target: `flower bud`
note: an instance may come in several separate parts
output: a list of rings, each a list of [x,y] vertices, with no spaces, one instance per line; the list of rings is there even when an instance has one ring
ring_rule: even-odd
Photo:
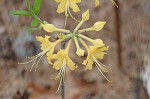
[[[89,20],[89,10],[88,10],[82,14],[82,20],[85,21]]]
[[[80,49],[82,48],[77,48],[76,54],[80,57],[84,55],[84,50]]]
[[[101,22],[99,22],[101,21],[97,22],[93,25],[92,29],[96,31],[100,31],[104,26],[106,23],[105,21]]]
[[[57,30],[57,28],[52,24],[41,24],[41,27],[47,32],[53,32]]]

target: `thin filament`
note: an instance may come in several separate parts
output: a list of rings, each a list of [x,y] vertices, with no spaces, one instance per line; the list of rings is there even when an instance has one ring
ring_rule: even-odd
[[[39,60],[37,62],[35,69],[35,73],[37,69],[37,67],[40,61],[44,54],[39,58]]]
[[[95,63],[95,64],[97,67],[99,71],[102,75],[107,81],[111,82],[103,73],[98,65]]]
[[[70,11],[70,9],[68,9],[69,14],[71,18],[78,22],[81,22],[78,20],[74,17],[73,16]]]

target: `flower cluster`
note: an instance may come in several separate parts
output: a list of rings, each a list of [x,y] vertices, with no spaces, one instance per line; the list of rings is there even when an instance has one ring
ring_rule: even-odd
[[[68,30],[64,28],[63,29],[55,27],[54,25],[47,22],[41,22],[41,19],[40,22],[40,29],[44,29],[46,32],[51,33],[59,32],[60,33],[58,36],[59,39],[54,42],[51,42],[50,40],[51,36],[47,35],[44,36],[46,37],[38,36],[36,37],[37,41],[39,41],[41,44],[41,49],[42,51],[38,54],[32,57],[27,57],[31,60],[30,61],[23,63],[20,64],[25,64],[30,62],[34,62],[31,68],[32,71],[33,66],[36,66],[35,69],[36,70],[38,64],[42,56],[46,55],[48,62],[48,63],[52,65],[55,70],[59,70],[59,72],[57,76],[54,78],[56,79],[60,78],[60,82],[62,81],[65,73],[65,69],[67,66],[70,70],[74,70],[78,68],[77,64],[73,62],[69,56],[69,52],[72,42],[75,42],[76,50],[76,54],[80,57],[84,56],[85,52],[85,50],[88,52],[87,58],[84,60],[82,64],[85,65],[85,70],[90,70],[93,68],[94,64],[102,75],[109,81],[103,73],[111,70],[111,68],[102,64],[99,60],[103,59],[104,55],[105,55],[108,48],[103,42],[101,39],[93,39],[88,37],[83,34],[84,32],[95,31],[99,31],[103,28],[106,23],[105,21],[101,21],[95,22],[95,24],[89,28],[81,29],[80,28],[85,22],[89,20],[90,16],[90,14],[89,9],[82,14],[82,18],[81,21],[79,21],[78,25],[75,27],[73,31]],[[77,4],[81,2],[81,0],[57,0],[55,1],[59,3],[57,10],[58,13],[65,13],[66,19],[69,16],[76,20],[71,14],[70,12],[70,8],[73,9],[74,13],[75,12],[81,11],[80,10]],[[68,41],[67,44],[66,48],[60,50],[56,53],[54,53],[55,47],[60,43],[64,41]],[[96,0],[95,1],[96,6],[98,6],[100,1]],[[83,45],[85,49],[86,50],[83,49],[79,46]],[[89,45],[84,41],[90,42],[91,44]],[[33,14],[34,16],[36,15],[34,14]],[[110,0],[112,1],[114,0]]]

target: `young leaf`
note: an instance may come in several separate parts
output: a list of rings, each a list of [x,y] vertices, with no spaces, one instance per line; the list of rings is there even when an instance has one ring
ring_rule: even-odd
[[[42,0],[34,0],[34,4],[33,8],[35,15],[38,15],[39,13],[42,2]]]
[[[23,10],[12,10],[10,13],[14,15],[20,15],[27,16],[31,16],[31,13],[27,11]]]
[[[31,27],[35,27],[40,23],[38,19],[33,19],[31,23]]]
[[[32,13],[33,11],[32,7],[29,2],[28,0],[25,0],[28,10]]]

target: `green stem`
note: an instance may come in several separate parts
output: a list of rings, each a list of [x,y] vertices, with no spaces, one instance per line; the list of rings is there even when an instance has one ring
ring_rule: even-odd
[[[93,40],[90,38],[81,34],[79,34],[79,38],[80,37],[92,43]]]
[[[82,19],[81,21],[74,30],[73,34],[75,34],[79,29],[84,22]]]

